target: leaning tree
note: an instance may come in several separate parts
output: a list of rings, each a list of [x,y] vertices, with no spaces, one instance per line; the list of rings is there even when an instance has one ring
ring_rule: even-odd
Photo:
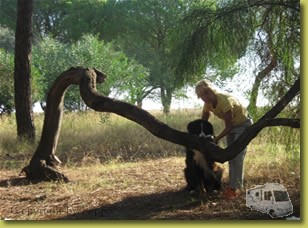
[[[232,159],[245,147],[249,144],[252,139],[264,128],[270,126],[286,126],[294,128],[300,128],[300,119],[275,118],[292,100],[300,92],[300,79],[298,78],[290,89],[276,105],[255,123],[251,126],[231,145],[224,149],[207,139],[197,137],[174,129],[163,123],[146,111],[134,105],[104,96],[98,93],[96,89],[96,84],[104,82],[106,78],[105,74],[100,71],[93,68],[76,67],[72,67],[60,75],[55,81],[48,94],[44,122],[41,139],[29,165],[23,168],[22,172],[25,172],[27,178],[39,180],[59,180],[68,181],[68,178],[57,170],[57,165],[60,161],[55,154],[57,146],[63,113],[63,103],[66,90],[71,85],[79,85],[80,89],[80,94],[86,105],[98,112],[111,112],[117,114],[133,121],[139,124],[156,136],[163,139],[174,143],[201,151],[206,157],[218,162],[222,163]]]

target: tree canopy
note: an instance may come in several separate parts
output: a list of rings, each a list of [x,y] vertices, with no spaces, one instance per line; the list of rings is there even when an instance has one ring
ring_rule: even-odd
[[[128,58],[133,58],[146,69],[147,75],[142,80],[142,85],[138,91],[132,88],[133,83],[128,83],[121,89],[131,101],[141,103],[144,98],[158,91],[161,102],[167,112],[170,107],[172,97],[176,95],[180,89],[188,85],[192,85],[198,80],[205,77],[218,83],[230,81],[235,75],[246,75],[251,83],[243,92],[249,101],[249,109],[252,115],[256,110],[256,103],[261,92],[270,103],[275,103],[299,76],[300,62],[300,0],[238,0],[224,1],[200,0],[196,1],[184,0],[176,0],[166,1],[158,0],[140,1],[113,0],[103,1],[79,1],[60,0],[44,1],[34,0],[33,21],[34,47],[43,40],[48,39],[54,40],[60,45],[69,46],[83,41],[85,35],[89,34],[107,43],[111,41],[115,49],[124,52]],[[1,36],[10,37],[11,29],[15,29],[16,0],[1,0]],[[9,38],[1,40],[1,48],[11,49]],[[253,68],[252,72],[246,73],[247,68]],[[129,81],[135,77],[128,77]],[[297,109],[293,113],[300,113]],[[131,87],[124,92],[125,88]]]
[[[205,69],[213,69],[219,72],[218,76],[224,79],[235,76],[229,71],[239,59],[245,56],[252,60],[258,59],[260,63],[255,68],[255,75],[250,75],[250,77],[255,77],[255,81],[249,97],[250,102],[249,107],[250,111],[255,111],[256,101],[261,84],[265,94],[269,100],[273,102],[280,98],[291,85],[299,76],[300,64],[300,4],[298,0],[282,1],[278,0],[272,1],[268,0],[248,1],[235,0],[227,2],[219,1],[212,3],[206,4],[199,8],[191,11],[184,17],[183,21],[186,25],[185,33],[186,37],[182,43],[180,41],[181,48],[181,57],[178,64],[177,71],[183,80],[189,81],[192,74],[206,73]]]

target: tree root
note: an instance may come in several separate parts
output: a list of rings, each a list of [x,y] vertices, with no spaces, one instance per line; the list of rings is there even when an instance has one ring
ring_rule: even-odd
[[[21,175],[24,173],[25,173],[27,178],[31,180],[48,181],[61,181],[66,183],[70,181],[69,180],[65,175],[61,173],[55,168],[45,164],[47,163],[43,160],[40,160],[38,165],[34,166],[31,167],[30,165],[23,168],[20,173],[19,175]]]

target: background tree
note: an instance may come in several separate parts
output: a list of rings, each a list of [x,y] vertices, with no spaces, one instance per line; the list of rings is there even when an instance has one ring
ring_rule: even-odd
[[[116,46],[124,51],[129,57],[133,57],[149,70],[147,88],[141,91],[139,97],[143,99],[149,94],[153,97],[160,90],[157,97],[161,97],[161,101],[168,107],[170,95],[175,96],[182,87],[191,84],[204,77],[204,73],[218,84],[227,85],[234,76],[248,74],[249,87],[243,88],[243,94],[247,94],[250,112],[257,118],[256,105],[260,94],[271,102],[275,102],[276,98],[291,85],[299,71],[299,43],[300,35],[299,4],[298,0],[271,1],[267,0],[249,1],[240,0],[224,1],[192,1],[188,0],[180,1],[162,1],[158,0],[144,1],[78,1],[56,0],[45,2],[34,0],[34,30],[37,38],[49,36],[66,44],[71,44],[78,41],[84,33],[91,33],[106,41],[113,41]],[[2,10],[1,24],[10,27],[15,23],[11,16],[14,11],[14,1],[1,0]],[[250,64],[241,65],[244,60]],[[252,67],[254,72],[245,70]],[[232,84],[241,84],[233,80]],[[175,64],[178,70],[174,72]],[[294,109],[295,115],[299,111]]]
[[[24,0],[18,0],[17,5],[17,17],[15,39],[15,47],[14,70],[14,84],[15,106],[16,113],[17,131],[18,137],[27,139],[31,141],[35,140],[35,129],[33,121],[32,101],[31,96],[31,83],[30,79],[31,73],[30,60],[31,56],[31,52],[32,10],[32,0],[22,1]]]
[[[185,5],[183,1],[175,0],[166,1],[160,0],[151,0],[149,1],[119,1],[114,7],[118,8],[119,16],[116,21],[109,22],[121,29],[118,33],[116,41],[128,56],[136,58],[141,64],[148,68],[150,74],[148,84],[154,89],[159,89],[159,95],[163,108],[164,113],[169,113],[172,98],[176,90],[181,88],[178,83],[174,70],[173,63],[174,52],[173,48],[174,37],[180,25],[180,19],[185,11]],[[152,90],[146,90],[143,96],[148,94]]]
[[[91,31],[85,30],[81,31],[79,24],[75,23],[78,17],[84,25],[90,17],[97,18],[97,13],[93,13],[99,9],[101,14],[107,11],[110,16],[114,11],[109,11],[104,9],[105,2],[89,1],[77,1],[72,4],[68,1],[58,0],[48,2],[34,1],[33,29],[35,37],[33,42],[32,65],[32,103],[39,102],[45,107],[46,96],[47,92],[56,76],[67,68],[68,65],[81,65],[94,66],[104,70],[108,75],[109,79],[105,86],[101,90],[102,93],[108,95],[112,92],[112,96],[120,97],[127,101],[141,105],[144,98],[151,93],[152,89],[148,82],[149,74],[149,70],[132,58],[128,58],[114,43],[107,43],[100,39],[101,36],[87,35],[81,36],[85,33],[90,33]],[[0,23],[8,27],[1,27],[1,48],[8,49],[13,49],[14,32],[9,28],[15,25],[16,20],[11,17],[11,13],[16,11],[16,6],[13,1],[1,0],[1,5],[6,7],[1,12]],[[72,88],[67,92],[67,98],[65,101],[65,108],[68,110],[81,110],[85,108],[76,89]],[[8,72],[13,69],[10,64],[1,72],[6,74],[5,78],[9,78]],[[2,96],[3,103],[10,104],[9,96]],[[3,64],[8,59],[4,56],[10,56],[10,51],[6,54],[1,55]],[[84,8],[82,18],[79,14],[81,8]],[[2,91],[8,91],[3,83]],[[14,93],[3,92],[10,96]],[[86,24],[87,29],[91,24]],[[10,80],[6,80],[7,86]],[[105,16],[103,20],[108,20]],[[111,10],[112,6],[107,7]],[[114,27],[110,25],[110,29]]]
[[[298,0],[284,1],[271,1],[267,0],[251,1],[234,0],[229,2],[221,1],[214,3],[208,3],[197,9],[191,11],[185,18],[184,22],[187,23],[188,32],[184,43],[180,43],[182,50],[177,70],[184,80],[189,80],[191,74],[202,73],[206,69],[211,69],[217,71],[223,80],[234,77],[234,73],[230,72],[235,63],[244,56],[259,64],[255,68],[254,82],[252,90],[248,93],[250,103],[248,107],[252,115],[256,109],[256,104],[260,87],[263,91],[263,94],[271,101],[277,101],[299,76],[300,38],[300,5]],[[210,80],[218,80],[220,77],[214,77]]]
[[[14,67],[14,56],[11,54],[2,49],[0,49],[0,115],[5,114],[10,114],[13,112],[14,108],[14,94],[13,79],[14,75],[13,71]]]
[[[186,11],[193,5],[198,5],[192,1],[183,1],[179,0],[163,1],[159,0],[141,1],[117,1],[113,0],[105,1],[74,1],[74,2],[63,0],[54,0],[47,2],[34,0],[34,14],[33,18],[35,41],[47,36],[51,37],[66,44],[70,44],[76,42],[85,34],[93,34],[106,41],[113,40],[115,44],[123,50],[129,58],[134,58],[145,67],[148,68],[149,75],[146,88],[137,92],[130,90],[138,95],[138,102],[141,104],[143,99],[150,95],[153,99],[160,98],[162,104],[165,112],[169,112],[172,97],[184,93],[179,92],[183,85],[178,79],[174,72],[174,61],[175,55],[173,46],[178,29],[181,25],[179,20]],[[4,12],[3,19],[0,19],[0,23],[7,26],[12,26],[13,22],[9,20],[10,14],[14,9],[11,2],[7,0],[0,0],[7,8]]]
[[[0,26],[0,48],[5,50],[6,51],[10,53],[13,53],[14,51],[15,38],[15,34],[14,31],[7,27],[4,27]]]
[[[14,69],[14,53],[15,35],[14,31],[7,27],[0,26],[0,115],[5,114],[9,114],[13,112],[14,108]]]
[[[108,96],[112,91],[112,96],[119,97],[132,103],[137,103],[139,91],[146,90],[147,84],[148,70],[133,59],[129,59],[122,51],[116,51],[113,43],[106,43],[94,36],[90,35],[85,35],[78,41],[71,44],[66,44],[51,38],[45,38],[34,46],[33,51],[33,66],[35,85],[35,96],[37,101],[41,101],[44,105],[46,101],[48,91],[57,76],[69,66],[71,65],[75,66],[80,65],[90,66],[103,69],[108,75],[108,82],[104,87],[100,89],[100,92]],[[67,110],[84,110],[85,107],[79,96],[79,91],[75,88],[70,88],[67,92],[64,105]]]
[[[0,3],[0,7],[1,9],[0,14],[1,12],[0,23],[1,25],[15,31],[16,27],[16,23],[17,5],[17,0],[1,0]]]

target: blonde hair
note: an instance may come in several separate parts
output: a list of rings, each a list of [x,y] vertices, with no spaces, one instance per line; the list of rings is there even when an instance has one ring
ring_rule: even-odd
[[[205,80],[202,80],[198,82],[197,83],[195,87],[195,93],[197,94],[198,98],[200,94],[208,90],[213,91],[211,92],[216,93],[215,89],[213,88],[211,84],[208,80],[204,79]]]

